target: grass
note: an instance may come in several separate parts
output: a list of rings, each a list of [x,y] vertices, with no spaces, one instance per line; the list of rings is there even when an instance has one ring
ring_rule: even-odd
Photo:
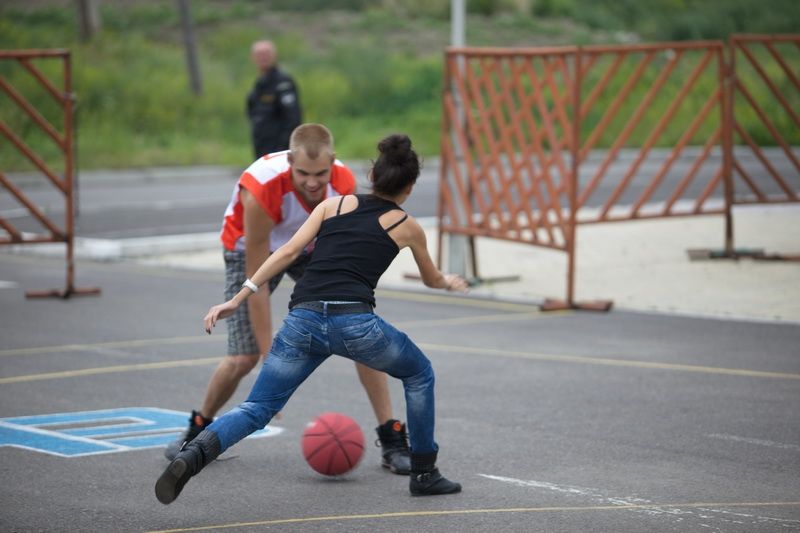
[[[424,157],[439,154],[443,52],[451,37],[446,4],[438,0],[393,2],[410,9],[395,11],[357,0],[342,3],[354,7],[373,6],[359,11],[281,11],[264,9],[264,2],[193,0],[191,6],[197,40],[203,87],[202,95],[191,94],[176,4],[171,0],[101,3],[103,28],[89,43],[80,43],[75,28],[75,1],[7,1],[0,9],[0,49],[68,48],[73,54],[79,165],[84,168],[203,164],[243,166],[252,158],[243,101],[255,78],[248,52],[251,41],[268,36],[277,42],[281,64],[298,82],[305,120],[326,123],[335,134],[338,155],[344,159],[374,157],[376,141],[386,133],[401,131],[409,134]],[[638,38],[624,27],[611,31],[612,23],[576,22],[581,17],[569,17],[570,9],[584,0],[554,0],[532,4],[550,16],[524,16],[499,9],[491,16],[468,16],[467,41],[474,46],[533,46],[621,42]],[[58,148],[0,91],[0,118],[47,159],[58,158]],[[29,99],[53,124],[60,125],[59,109],[23,68],[12,62],[0,60],[0,74]],[[33,166],[5,145],[0,148],[0,169],[25,170]],[[762,142],[770,142],[770,134],[753,113],[743,114],[747,130]],[[676,92],[677,83],[668,86],[654,103],[643,132],[669,103],[663,96]],[[59,80],[60,68],[53,60],[35,62],[52,80]],[[778,112],[777,125],[790,133],[790,143],[800,143],[800,133]],[[679,109],[681,124],[690,120],[699,105],[695,101]],[[628,113],[648,88],[644,84],[633,93],[624,110]],[[668,145],[680,135],[680,128],[672,127],[658,141]],[[610,90],[591,112],[594,119],[614,97]],[[756,94],[769,100],[769,89],[749,82]],[[785,91],[797,109],[796,91]],[[606,146],[614,140],[605,135],[599,142]],[[496,9],[491,1],[480,6]]]

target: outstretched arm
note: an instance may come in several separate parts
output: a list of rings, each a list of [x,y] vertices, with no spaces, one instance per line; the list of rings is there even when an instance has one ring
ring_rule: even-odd
[[[286,270],[316,236],[325,217],[326,204],[330,204],[330,198],[317,206],[306,221],[288,242],[279,248],[267,258],[249,279],[256,287],[260,287],[275,275]],[[241,303],[245,301],[254,291],[244,286],[233,298],[224,303],[212,307],[204,318],[205,330],[210,334],[217,321],[232,315]]]
[[[423,282],[427,287],[443,289],[450,291],[466,292],[468,289],[468,284],[464,278],[456,274],[444,274],[436,267],[431,258],[427,248],[427,240],[424,231],[414,218],[409,218],[408,223],[407,237],[408,239],[407,245],[411,248],[412,253],[419,270]]]

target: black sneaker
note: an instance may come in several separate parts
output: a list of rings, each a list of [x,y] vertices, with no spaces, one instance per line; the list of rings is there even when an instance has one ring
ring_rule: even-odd
[[[409,475],[411,466],[410,452],[408,442],[405,425],[396,420],[389,420],[384,424],[375,429],[379,437],[376,441],[376,446],[382,447],[382,466],[388,469],[393,473],[400,475]]]
[[[424,496],[450,494],[461,492],[461,486],[459,483],[450,481],[442,476],[436,467],[431,472],[413,473],[411,475],[409,488],[412,496]]]
[[[164,454],[167,459],[171,461],[175,459],[185,443],[191,442],[203,430],[212,423],[213,419],[204,418],[199,412],[193,410],[189,422],[189,426],[184,435],[167,445]]]

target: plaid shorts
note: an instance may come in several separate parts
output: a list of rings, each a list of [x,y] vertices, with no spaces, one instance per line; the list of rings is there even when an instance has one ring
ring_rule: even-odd
[[[248,355],[257,356],[261,355],[258,346],[251,324],[247,305],[240,305],[235,314],[226,319],[228,332],[228,355]],[[225,272],[225,299],[229,300],[239,292],[246,278],[245,261],[245,255],[243,251],[234,251],[224,250]],[[293,262],[287,270],[271,278],[268,283],[270,294],[276,289],[286,272],[295,281],[302,276],[310,259],[310,254],[304,253]]]

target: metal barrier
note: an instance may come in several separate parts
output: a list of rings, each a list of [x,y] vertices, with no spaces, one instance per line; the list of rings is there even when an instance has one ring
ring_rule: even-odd
[[[777,172],[735,119],[734,86],[756,112],[796,172],[800,167],[795,153],[740,78],[733,75],[733,62],[725,62],[725,45],[719,40],[620,46],[598,46],[521,49],[450,48],[446,53],[439,210],[439,265],[442,261],[443,234],[491,237],[564,251],[568,254],[567,293],[565,300],[546,299],[542,309],[582,308],[608,310],[612,302],[575,302],[574,293],[576,233],[577,225],[681,216],[724,215],[726,219],[726,247],[733,244],[732,205],[746,200],[734,193],[734,170],[755,195],[745,202],[796,201],[798,186]],[[745,55],[791,119],[790,128],[799,126],[796,95],[789,97],[774,81],[775,68],[764,70],[748,46],[755,41],[763,44],[796,94],[798,81],[774,43],[800,43],[795,36],[769,37],[740,36],[731,40],[731,49],[738,48]],[[770,172],[782,194],[778,200],[759,189],[762,179],[748,175],[733,146],[733,131],[745,140]],[[473,270],[477,271],[474,243],[471,239]]]
[[[735,35],[730,38],[729,47],[730,81],[728,87],[730,95],[726,110],[731,126],[726,140],[730,162],[730,170],[733,186],[728,202],[732,205],[790,203],[800,202],[800,155],[791,147],[798,144],[800,128],[800,75],[796,69],[800,59],[800,35]],[[716,257],[736,258],[745,256],[762,259],[800,260],[800,255],[765,254],[763,250],[741,250],[734,247],[732,218],[726,218],[725,250]],[[740,117],[749,116],[761,129],[749,134],[741,124]],[[764,145],[775,147],[767,150]]]
[[[580,132],[581,141],[576,156],[578,160],[578,224],[690,215],[724,213],[724,204],[710,200],[712,192],[722,189],[724,171],[721,153],[724,67],[722,42],[693,42],[617,47],[583,47],[576,55],[581,74],[577,82],[581,93],[580,109],[575,129]],[[611,142],[596,165],[586,164],[590,153],[604,136]],[[676,142],[665,143],[661,140],[669,129],[678,138]],[[701,146],[699,151],[686,150],[690,146]],[[684,166],[689,161],[688,168],[677,168],[679,159]],[[602,106],[598,103],[603,94],[607,97]],[[609,170],[614,162],[618,162],[613,173]],[[654,162],[653,168],[645,169],[648,162]],[[626,158],[621,157],[622,148],[626,148]],[[662,148],[654,154],[660,143]]]
[[[554,78],[569,75],[565,57],[574,54],[574,47],[532,51],[522,50],[512,53],[483,49],[470,49],[460,53],[448,52],[445,76],[454,89],[444,94],[444,129],[441,146],[441,170],[439,211],[440,231],[471,236],[486,236],[537,245],[567,251],[570,245],[568,230],[570,167],[568,148],[570,144],[569,107],[571,100],[564,84],[558,85]],[[463,69],[457,64],[464,60]]]
[[[792,150],[788,135],[800,131],[800,74],[790,67],[787,57],[792,55],[795,60],[795,69],[800,56],[800,35],[765,36],[761,35],[737,35],[730,38],[730,60],[733,77],[731,82],[732,96],[730,101],[733,144],[750,150],[732,150],[732,171],[738,187],[732,200],[736,204],[800,202],[800,156]],[[755,115],[764,129],[764,140],[757,140],[745,131],[737,117],[746,113]],[[753,156],[760,165],[757,169],[770,178],[770,182],[765,186],[759,184],[744,161],[745,154]],[[779,159],[766,157],[762,145],[765,140],[778,147]],[[745,71],[749,71],[750,76],[744,76]]]
[[[64,289],[25,292],[27,297],[55,297],[68,298],[73,295],[100,294],[99,288],[76,288],[74,284],[75,271],[74,260],[73,122],[73,100],[70,52],[63,50],[22,50],[18,51],[0,50],[0,61],[14,61],[27,71],[41,88],[51,96],[60,110],[64,121],[60,131],[4,77],[0,74],[0,88],[31,123],[55,143],[63,158],[63,175],[59,176],[57,171],[46,161],[0,116],[0,133],[31,163],[41,172],[63,197],[65,208],[65,219],[63,227],[50,218],[0,169],[0,184],[50,233],[23,233],[7,219],[0,217],[0,225],[8,235],[0,237],[0,245],[44,243],[66,243],[66,285]],[[62,88],[57,87],[33,61],[37,59],[59,60],[62,67],[63,79]]]

